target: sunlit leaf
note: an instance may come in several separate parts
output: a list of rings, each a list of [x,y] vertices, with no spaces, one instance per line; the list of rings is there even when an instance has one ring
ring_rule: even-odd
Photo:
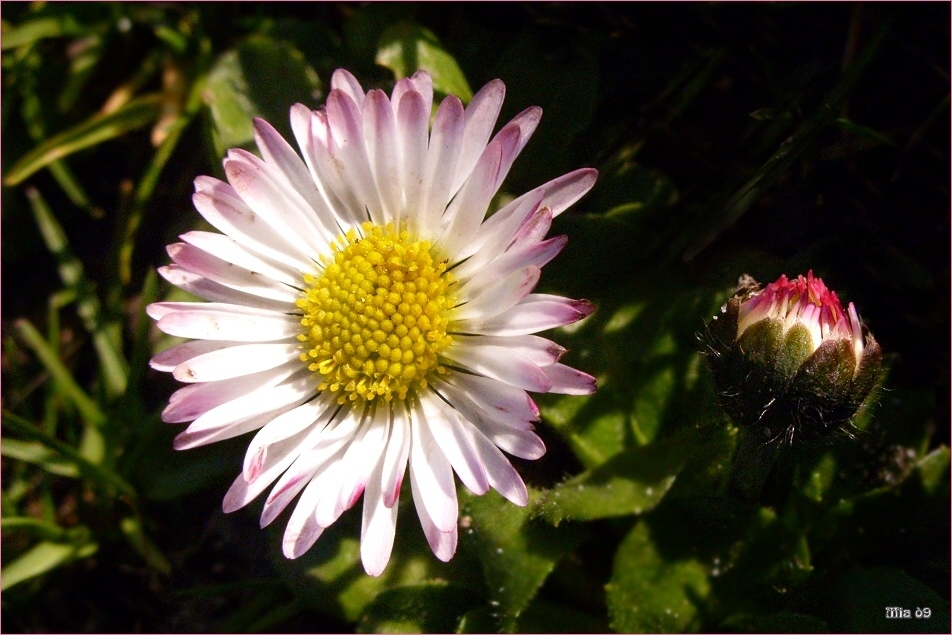
[[[482,602],[480,590],[440,580],[433,580],[419,584],[392,588],[378,595],[367,608],[358,625],[358,633],[412,633],[455,632],[462,616],[469,610]]]
[[[407,21],[403,21],[385,29],[380,38],[376,58],[376,63],[393,71],[397,79],[410,76],[418,70],[425,70],[430,74],[435,90],[443,93],[456,95],[465,105],[472,97],[473,93],[463,73],[452,56],[443,49],[438,39],[432,32],[416,23]]]
[[[695,451],[694,445],[684,438],[675,438],[641,447],[636,447],[617,454],[604,464],[560,484],[544,494],[538,508],[539,513],[549,521],[557,524],[563,520],[586,520],[640,514],[653,508],[666,494],[685,463]]]
[[[236,48],[225,53],[217,61],[208,76],[202,98],[210,109],[213,125],[212,132],[217,156],[222,156],[228,148],[249,146],[253,140],[252,117],[263,117],[288,139],[292,138],[289,122],[289,109],[295,102],[310,104],[315,98],[319,83],[316,73],[306,62],[300,52],[286,43],[257,35],[247,40]]]
[[[493,490],[479,497],[461,491],[461,544],[470,545],[479,556],[488,589],[491,613],[504,631],[515,630],[517,620],[561,558],[576,548],[585,538],[586,534],[580,526],[567,525],[557,528],[531,516],[532,506],[518,507],[506,501]]]
[[[689,632],[698,630],[700,623],[699,605],[704,602],[710,589],[707,570],[698,560],[688,559],[675,560],[659,552],[646,522],[638,522],[622,543],[616,553],[611,581],[607,588],[611,627],[618,632]]]

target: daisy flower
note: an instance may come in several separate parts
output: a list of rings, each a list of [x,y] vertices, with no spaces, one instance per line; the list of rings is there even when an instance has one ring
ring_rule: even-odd
[[[534,189],[487,216],[488,208],[514,161],[540,121],[541,109],[528,108],[491,136],[506,92],[502,81],[490,81],[465,108],[455,95],[442,100],[431,123],[433,81],[424,71],[397,82],[389,98],[382,90],[364,91],[350,72],[336,71],[323,109],[294,105],[289,116],[300,155],[263,119],[253,121],[260,157],[236,148],[223,160],[228,182],[198,176],[192,201],[200,214],[221,233],[192,231],[167,249],[174,264],[158,269],[168,281],[208,302],[159,302],[146,309],[163,332],[192,340],[159,353],[150,364],[188,384],[173,394],[162,416],[167,423],[192,422],[175,440],[175,449],[193,448],[257,430],[248,447],[242,471],[223,499],[226,513],[242,508],[271,486],[260,517],[266,527],[299,495],[284,532],[283,551],[288,558],[301,556],[336,519],[363,496],[361,555],[366,572],[379,576],[391,555],[401,486],[407,471],[417,515],[435,556],[447,562],[456,550],[458,507],[454,474],[476,495],[493,488],[516,505],[527,505],[527,488],[503,452],[526,459],[541,458],[546,448],[533,430],[540,413],[527,392],[589,394],[595,390],[595,378],[558,362],[566,349],[534,333],[578,321],[594,311],[590,302],[533,292],[542,269],[566,245],[566,236],[544,239],[553,219],[593,187],[597,174],[592,168],[572,172]]]

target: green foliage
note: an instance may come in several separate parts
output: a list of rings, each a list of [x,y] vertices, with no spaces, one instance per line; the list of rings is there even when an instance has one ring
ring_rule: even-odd
[[[495,18],[466,3],[433,13],[420,4],[5,4],[2,28],[3,220],[3,626],[6,631],[461,632],[946,632],[949,628],[948,337],[949,7],[883,5],[506,5]],[[594,165],[601,174],[593,191],[554,222],[552,233],[570,237],[564,253],[546,267],[539,291],[590,299],[596,314],[551,336],[570,350],[564,361],[598,377],[594,396],[541,395],[539,431],[550,450],[540,461],[513,461],[529,485],[530,504],[518,508],[493,492],[477,498],[460,486],[460,546],[450,564],[432,556],[405,490],[392,560],[380,577],[368,577],[360,564],[360,509],[345,513],[303,557],[288,561],[280,551],[285,516],[260,530],[260,500],[238,514],[221,515],[221,495],[239,472],[247,436],[183,453],[171,449],[178,427],[162,423],[159,414],[175,384],[148,369],[148,358],[176,341],[157,332],[142,310],[156,299],[187,297],[160,284],[154,268],[168,262],[162,247],[183,231],[205,227],[191,208],[192,179],[203,173],[222,177],[221,158],[230,147],[254,149],[252,117],[263,117],[291,140],[287,108],[296,101],[319,109],[336,67],[349,68],[365,86],[391,90],[396,80],[426,69],[439,98],[452,92],[466,102],[489,79],[503,78],[509,92],[497,127],[532,104],[544,108],[542,123],[506,178],[500,203],[572,169]],[[884,348],[888,370],[845,434],[822,442],[767,448],[726,419],[701,354],[698,337],[744,272],[766,281],[811,269],[858,309]],[[889,605],[912,610],[911,619],[885,619]]]

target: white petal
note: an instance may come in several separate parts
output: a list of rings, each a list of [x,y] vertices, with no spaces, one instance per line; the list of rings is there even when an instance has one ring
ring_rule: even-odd
[[[322,395],[317,398],[307,402],[275,418],[261,429],[250,442],[245,457],[242,473],[245,480],[251,482],[257,479],[265,462],[269,460],[272,452],[272,447],[292,437],[298,438],[301,432],[307,430],[321,432],[331,419],[336,410],[332,400]],[[299,448],[299,452],[312,449],[316,436],[308,445]]]
[[[560,214],[586,194],[595,184],[598,174],[597,170],[590,168],[583,168],[561,176],[513,200],[494,214],[493,218],[499,217],[497,222],[503,222],[522,205],[526,198],[537,195],[540,191],[545,193],[541,206],[549,208],[555,217]]]
[[[360,550],[362,563],[367,573],[375,577],[381,574],[389,561],[393,546],[398,509],[398,505],[386,506],[383,495],[382,483],[385,460],[383,456],[377,462],[367,482],[363,506]]]
[[[315,381],[306,371],[277,386],[266,386],[214,408],[200,416],[185,431],[192,433],[209,431],[229,426],[259,415],[275,412],[271,419],[283,409],[287,410],[299,404],[313,393]]]
[[[180,381],[189,383],[217,381],[269,370],[298,357],[300,345],[296,343],[281,343],[277,344],[257,344],[237,345],[199,355],[177,366],[173,372],[173,376]]]
[[[289,286],[278,282],[262,274],[222,260],[200,249],[184,243],[175,243],[167,246],[167,251],[175,263],[206,278],[228,287],[265,298],[286,302],[291,307],[300,295],[300,291]]]
[[[465,280],[506,250],[511,242],[512,237],[525,220],[538,212],[544,193],[540,191],[532,197],[526,198],[517,210],[512,213],[505,221],[494,221],[497,217],[496,213],[481,224],[472,237],[461,249],[458,257],[467,259],[453,269],[454,275],[461,280]]]
[[[427,114],[427,122],[428,122],[432,107],[433,95],[432,79],[426,71],[422,70],[417,70],[412,77],[401,79],[395,84],[391,99],[392,103],[399,104],[401,99],[404,94],[412,90],[420,94],[423,99],[424,110]]]
[[[526,335],[506,337],[496,336],[478,336],[454,335],[454,339],[469,346],[487,345],[507,348],[520,354],[541,367],[557,363],[567,349],[547,339],[533,335]]]
[[[540,419],[538,407],[527,393],[523,390],[489,378],[459,373],[455,373],[444,377],[445,381],[459,387],[489,409],[514,416],[523,421],[528,422],[536,421]]]
[[[177,264],[172,264],[158,268],[159,274],[170,283],[204,300],[229,304],[238,304],[271,311],[283,312],[289,309],[288,302],[260,297],[235,289],[226,286],[208,279]]]
[[[380,198],[373,177],[366,150],[360,111],[354,100],[338,90],[332,90],[328,97],[326,104],[327,122],[334,144],[328,143],[328,150],[336,148],[338,160],[331,165],[337,170],[340,181],[352,188],[362,204],[369,212],[371,221],[380,226],[385,224]]]
[[[458,514],[458,506],[452,467],[447,458],[433,437],[418,404],[413,412],[411,446],[409,461],[410,472],[415,491],[414,496],[416,501],[418,489],[420,501],[426,509],[435,526],[442,532],[452,531],[456,526]]]
[[[419,213],[423,198],[428,138],[429,114],[422,96],[417,91],[411,91],[404,94],[400,101],[394,101],[397,105],[397,130],[399,135],[403,166],[401,173],[405,200],[406,220],[410,231],[415,234],[419,233],[420,223]]]
[[[522,389],[541,393],[548,392],[551,387],[551,383],[547,376],[538,366],[519,354],[503,347],[487,346],[468,346],[455,343],[442,352],[445,357],[466,369],[507,383]]]
[[[162,411],[162,420],[168,423],[180,423],[193,420],[210,410],[259,388],[276,385],[300,370],[300,364],[295,361],[274,369],[232,379],[185,386],[171,395],[168,406]]]
[[[335,515],[339,516],[343,511],[354,506],[364,490],[374,468],[384,458],[390,425],[389,405],[378,405],[373,415],[365,415],[366,422],[342,460],[342,477]]]
[[[180,235],[182,241],[222,260],[263,274],[272,279],[291,287],[300,287],[302,283],[300,270],[252,253],[247,250],[232,238],[216,233],[200,231],[193,231]]]
[[[529,266],[521,270],[512,272],[506,276],[495,279],[494,284],[487,284],[484,288],[474,291],[467,287],[460,288],[460,294],[466,298],[466,303],[456,307],[452,312],[452,320],[484,320],[495,316],[508,309],[528,295],[538,283],[542,271],[537,266]]]
[[[528,502],[528,494],[526,486],[516,470],[512,466],[510,462],[489,439],[477,430],[468,422],[464,422],[473,441],[473,446],[486,470],[490,485],[508,500],[519,506],[525,506]]]
[[[302,271],[306,271],[313,255],[308,251],[301,251],[296,247],[297,243],[282,236],[253,212],[241,198],[231,185],[208,177],[209,181],[196,179],[196,192],[192,198],[193,203],[201,215],[215,228],[234,239],[249,249]]]
[[[490,202],[495,192],[495,186],[502,157],[501,145],[497,142],[492,142],[486,149],[462,188],[450,204],[443,218],[443,234],[440,240],[445,252],[451,254],[457,253],[465,242],[479,226],[486,214]]]
[[[291,516],[286,527],[282,542],[282,550],[285,556],[290,559],[295,559],[301,556],[313,545],[323,532],[324,528],[318,524],[315,517],[314,508],[322,494],[322,480],[319,475],[309,481]]]
[[[389,100],[383,91],[377,89],[369,92],[364,102],[363,111],[363,124],[368,156],[376,185],[382,203],[385,222],[391,222],[398,227],[404,203],[401,182],[402,168],[395,116]]]
[[[485,470],[469,439],[464,432],[462,424],[457,413],[434,394],[419,396],[427,425],[440,448],[445,454],[464,485],[477,495],[481,495],[489,489],[489,481]]]
[[[567,236],[560,236],[520,250],[506,252],[484,267],[459,286],[459,293],[467,297],[482,294],[515,272],[529,267],[540,268],[546,264],[562,250],[567,242]]]
[[[179,365],[188,360],[201,355],[235,345],[237,342],[194,340],[173,346],[158,354],[151,359],[150,366],[157,371],[171,372]]]
[[[316,181],[322,184],[325,195],[342,220],[347,220],[352,227],[370,219],[365,205],[359,191],[357,181],[351,182],[336,142],[331,135],[326,112],[316,111],[310,114],[311,141],[310,148],[312,163],[317,174]]]
[[[305,450],[277,482],[265,502],[259,524],[264,527],[270,524],[285,508],[296,495],[314,479],[323,474],[340,459],[346,446],[356,429],[357,419],[341,415],[322,429],[316,443],[312,448]],[[309,506],[312,515],[322,491],[317,488],[312,495],[313,500]]]
[[[329,207],[323,194],[318,188],[306,165],[282,136],[267,122],[260,118],[254,118],[254,126],[256,142],[265,160],[277,169],[287,182],[308,205],[318,225],[331,233],[341,232],[341,223],[333,209]]]
[[[302,198],[283,183],[284,178],[273,173],[274,169],[250,153],[237,149],[229,151],[229,158],[224,161],[224,168],[230,183],[255,213],[303,254],[318,254],[336,235],[316,226],[314,213]]]
[[[406,472],[407,463],[410,451],[411,437],[410,419],[404,404],[393,407],[391,432],[383,465],[382,478],[382,493],[384,504],[388,507],[392,507],[398,502],[402,483]]]
[[[225,513],[230,513],[242,508],[256,498],[295,461],[301,452],[300,444],[312,431],[300,431],[296,434],[272,445],[267,456],[262,457],[262,461],[258,467],[254,479],[248,479],[244,473],[237,477],[223,499],[222,508]]]
[[[162,315],[158,318],[150,311],[149,315],[158,321],[157,325],[160,330],[171,335],[195,339],[222,340],[231,340],[245,342],[261,342],[272,341],[295,337],[301,330],[300,317],[235,305],[216,303],[155,303],[146,309]],[[178,305],[174,310],[169,310],[168,306]]]

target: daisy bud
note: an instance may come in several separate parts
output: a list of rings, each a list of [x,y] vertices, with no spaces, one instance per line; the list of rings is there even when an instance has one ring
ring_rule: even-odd
[[[880,372],[882,355],[880,347],[861,321],[852,302],[845,310],[835,293],[811,272],[792,280],[784,276],[763,288],[748,276],[742,277],[737,292],[711,321],[703,338],[706,346],[705,355],[724,409],[736,424],[749,428],[765,442],[818,438],[844,426],[856,412],[876,382]]]

